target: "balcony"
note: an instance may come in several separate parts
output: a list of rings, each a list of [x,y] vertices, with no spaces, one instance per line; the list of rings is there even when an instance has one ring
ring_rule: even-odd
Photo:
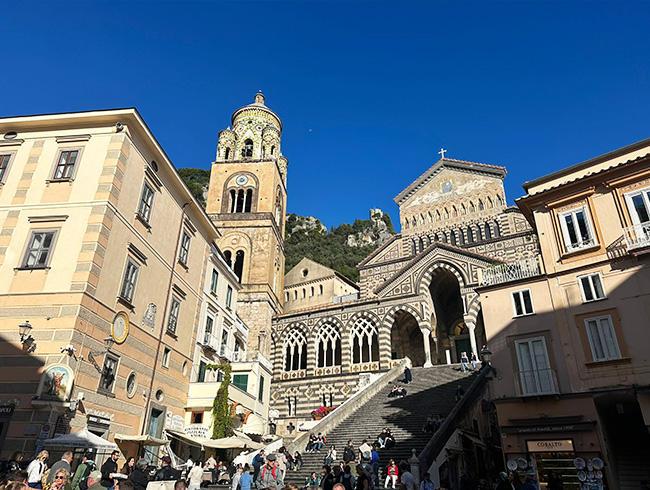
[[[538,276],[542,274],[542,268],[537,256],[532,258],[522,259],[518,261],[501,264],[497,264],[486,268],[482,270],[482,274],[480,286],[488,286],[500,284]]]
[[[230,361],[234,360],[234,351],[226,345],[221,345],[218,351],[220,356],[225,358]]]
[[[216,352],[218,352],[219,348],[219,342],[217,338],[213,335],[206,332],[203,336],[202,342],[200,342],[203,346],[212,350]]]
[[[515,372],[515,388],[517,396],[524,397],[532,396],[553,395],[559,393],[556,372],[552,369],[547,368],[535,370]]]
[[[645,248],[650,246],[650,222],[645,222],[640,224],[631,226],[623,229],[625,240],[629,251]]]

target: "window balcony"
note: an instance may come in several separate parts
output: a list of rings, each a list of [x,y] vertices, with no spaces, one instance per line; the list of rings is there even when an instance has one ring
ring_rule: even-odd
[[[559,390],[556,372],[550,368],[541,369],[526,371],[521,371],[515,372],[515,388],[517,396],[524,397],[532,396],[551,395],[558,394]]]
[[[225,358],[230,361],[234,361],[234,351],[226,345],[221,345],[218,352],[220,356]]]
[[[539,259],[536,257],[523,259],[518,261],[501,264],[497,264],[486,268],[482,270],[482,274],[480,286],[488,286],[500,284],[538,276],[543,273]]]
[[[219,343],[217,338],[213,335],[209,333],[205,333],[203,336],[202,342],[200,342],[203,346],[217,352],[219,351]]]
[[[635,225],[623,229],[625,240],[629,251],[643,248],[650,247],[650,222],[646,222]]]

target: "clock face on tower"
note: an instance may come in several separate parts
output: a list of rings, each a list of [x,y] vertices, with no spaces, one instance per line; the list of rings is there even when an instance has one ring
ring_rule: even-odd
[[[111,335],[114,340],[117,344],[123,343],[126,339],[128,335],[129,331],[129,322],[128,315],[124,312],[118,312],[114,318],[113,322],[111,326]]]
[[[248,182],[248,177],[244,175],[241,175],[237,177],[236,182],[239,185],[246,185]]]

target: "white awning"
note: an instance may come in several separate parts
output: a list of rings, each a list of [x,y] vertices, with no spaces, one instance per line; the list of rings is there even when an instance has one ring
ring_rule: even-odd
[[[117,449],[117,445],[101,437],[94,434],[86,429],[74,433],[63,435],[46,440],[42,443],[44,447],[61,447],[65,448],[94,449],[112,450]]]
[[[229,449],[259,449],[265,446],[253,441],[243,433],[235,432],[235,435],[226,438],[216,439],[210,439],[194,437],[188,435],[182,432],[166,429],[166,432],[172,436],[188,444],[202,448]]]
[[[168,439],[164,439],[156,438],[152,436],[148,435],[129,435],[115,434],[114,439],[119,442],[133,442],[149,446],[161,446],[169,444],[170,441]]]
[[[264,419],[258,415],[251,413],[247,416],[246,422],[242,426],[240,430],[246,434],[254,434],[261,435],[265,434],[266,430],[266,423]]]

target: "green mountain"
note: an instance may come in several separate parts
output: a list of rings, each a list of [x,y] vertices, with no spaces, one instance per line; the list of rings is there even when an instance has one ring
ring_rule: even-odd
[[[294,267],[303,257],[307,257],[335,270],[355,282],[359,281],[359,273],[355,266],[382,243],[395,233],[390,217],[379,210],[371,210],[370,220],[356,219],[353,224],[342,224],[329,230],[315,217],[305,217],[293,214],[287,216],[285,239],[285,272]],[[209,186],[210,170],[191,168],[180,168],[178,172],[193,195],[204,208],[206,204],[205,198]]]

